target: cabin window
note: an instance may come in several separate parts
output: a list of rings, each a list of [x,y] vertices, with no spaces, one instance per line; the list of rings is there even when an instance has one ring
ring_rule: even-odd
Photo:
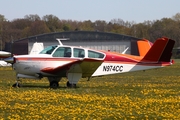
[[[74,53],[74,57],[83,58],[85,57],[85,54],[84,49],[75,48],[73,49]]]
[[[53,57],[71,57],[71,48],[69,47],[60,47],[54,52]]]
[[[104,54],[97,52],[89,50],[88,51],[88,57],[91,58],[104,58]]]
[[[51,54],[57,46],[50,46],[46,48],[39,53],[40,54]]]

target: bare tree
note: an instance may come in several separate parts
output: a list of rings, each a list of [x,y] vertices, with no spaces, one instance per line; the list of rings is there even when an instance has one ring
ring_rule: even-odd
[[[36,14],[32,15],[34,14],[29,14],[31,15],[25,15],[24,18],[29,20],[30,21],[34,21],[41,20],[39,16]]]

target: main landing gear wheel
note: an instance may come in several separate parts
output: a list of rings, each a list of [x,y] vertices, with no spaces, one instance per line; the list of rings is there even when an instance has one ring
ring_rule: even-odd
[[[61,79],[61,77],[48,77],[50,88],[57,89],[59,86],[59,82]]]
[[[68,82],[70,81],[67,81],[67,87],[70,88],[76,88],[76,84],[72,84]]]
[[[59,83],[57,81],[53,81],[51,82],[50,83],[50,88],[57,89],[59,87]]]

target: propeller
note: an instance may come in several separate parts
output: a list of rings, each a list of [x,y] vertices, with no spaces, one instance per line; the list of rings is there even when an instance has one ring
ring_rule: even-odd
[[[4,59],[5,62],[13,64],[14,62],[14,57],[9,57]]]
[[[14,57],[13,52],[13,42],[14,44],[13,39],[11,35],[11,51],[10,49],[11,53],[10,51],[10,57],[5,58],[4,61],[8,63],[11,63],[13,66],[14,60],[14,58],[13,55]]]

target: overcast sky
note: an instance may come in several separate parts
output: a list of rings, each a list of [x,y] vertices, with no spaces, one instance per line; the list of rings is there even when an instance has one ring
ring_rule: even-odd
[[[44,15],[48,15],[51,14],[58,17],[59,19],[63,19],[68,20],[68,19],[75,20],[79,21],[90,20],[93,22],[97,20],[104,20],[108,22],[113,19],[121,19],[125,21],[135,21],[136,23],[143,22],[146,20],[159,20],[166,17],[166,18],[170,18],[180,11],[180,0],[0,0],[0,14],[5,16],[6,19],[11,21],[12,20],[18,18],[24,18],[25,15],[34,14],[40,15],[41,19]]]

